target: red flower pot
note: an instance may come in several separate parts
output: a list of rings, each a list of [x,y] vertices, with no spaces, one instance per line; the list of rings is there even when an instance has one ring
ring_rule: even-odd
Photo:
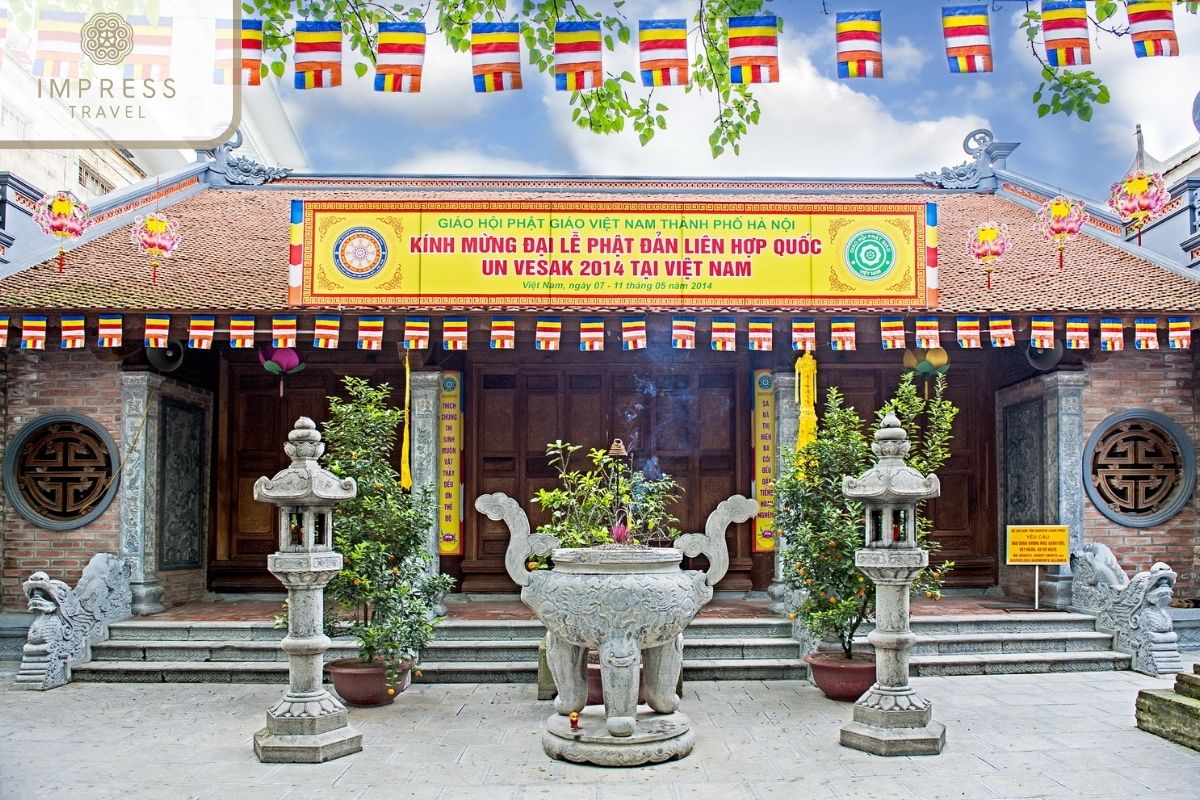
[[[395,694],[404,690],[410,684],[410,670],[408,666],[403,667],[401,680],[389,687],[387,680],[387,671],[383,661],[365,662],[358,659],[343,659],[325,664],[325,668],[329,673],[338,696],[348,705],[360,707],[368,707],[385,705],[393,702]],[[389,694],[389,688],[395,689]]]
[[[830,699],[838,701],[855,701],[875,683],[876,669],[874,654],[855,651],[850,659],[845,658],[842,650],[810,653],[803,658],[810,670],[810,681]]]

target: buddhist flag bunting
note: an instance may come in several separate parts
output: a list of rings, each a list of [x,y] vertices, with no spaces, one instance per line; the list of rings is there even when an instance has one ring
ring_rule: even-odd
[[[562,326],[561,317],[541,317],[536,320],[534,349],[547,351],[560,350]]]
[[[1067,318],[1065,331],[1066,341],[1066,349],[1073,350],[1086,350],[1090,348],[1090,342],[1089,323],[1087,318]]]
[[[313,346],[318,349],[337,349],[340,342],[340,315],[317,315],[314,321]]]
[[[837,72],[839,78],[883,78],[881,11],[862,11],[858,12],[837,12],[836,17]]]
[[[672,345],[673,349],[690,350],[695,349],[696,335],[696,318],[692,316],[673,317],[672,324]]]
[[[1047,64],[1052,67],[1065,67],[1091,64],[1090,45],[1086,0],[1042,0],[1042,31]]]
[[[816,347],[815,321],[811,319],[793,319],[792,324],[792,350],[808,352],[814,351]]]
[[[60,349],[82,349],[86,342],[86,336],[85,319],[83,315],[63,315],[61,319],[61,332]]]
[[[993,60],[988,12],[986,3],[980,4],[945,6],[942,10],[942,22],[950,73],[992,73]]]
[[[580,351],[603,351],[605,330],[603,317],[585,317],[580,319]]]
[[[560,21],[556,23],[554,35],[554,70],[556,91],[572,91],[597,88],[602,82],[602,50],[600,21]]]
[[[730,82],[736,84],[771,83],[779,81],[778,36],[778,17],[773,15],[732,17],[728,18],[728,34]]]
[[[402,344],[405,349],[428,349],[430,342],[430,317],[406,317]]]
[[[443,319],[443,350],[466,350],[468,345],[468,319],[464,316],[458,317],[448,317]]]
[[[993,348],[1015,347],[1015,335],[1011,317],[998,315],[989,317],[989,333],[991,344]]]
[[[242,19],[239,24],[227,19],[217,19],[216,27],[214,83],[227,85],[237,83],[252,86],[259,86],[261,81],[263,46],[263,19]],[[240,61],[235,62],[235,29],[240,35],[241,52]]]
[[[298,333],[297,328],[297,315],[277,315],[272,317],[272,346],[276,348],[295,348],[297,344]]]
[[[85,14],[76,12],[39,11],[36,27],[37,46],[32,70],[34,77],[57,78],[78,78],[81,58],[81,31]]]
[[[1191,341],[1191,333],[1190,322],[1188,318],[1169,318],[1168,327],[1168,340],[1170,349],[1190,349]]]
[[[640,70],[643,85],[648,87],[665,86],[687,86],[689,82],[689,64],[687,40],[687,23],[685,19],[659,19],[655,20],[640,20],[639,25]]]
[[[938,317],[934,316],[924,316],[916,318],[916,344],[917,348],[931,349],[941,347]]]
[[[622,350],[637,350],[646,349],[647,345],[646,320],[644,316],[622,318]]]
[[[1121,320],[1117,318],[1101,318],[1100,323],[1100,350],[1109,352],[1120,351],[1124,349],[1124,335]]]
[[[850,317],[843,318],[832,318],[831,323],[831,348],[836,351],[851,351],[856,350],[856,327],[854,319]]]
[[[515,348],[515,319],[511,316],[495,316],[491,318],[490,333],[490,349],[510,350]]]
[[[1168,57],[1178,56],[1180,52],[1173,19],[1173,0],[1126,0],[1130,35],[1134,46],[1135,54],[1138,58],[1163,56]]]
[[[1157,327],[1157,319],[1153,318],[1135,318],[1135,349],[1142,350],[1155,350],[1159,349],[1159,345]]]
[[[1055,348],[1053,318],[1048,316],[1037,316],[1031,318],[1031,333],[1030,346],[1036,349],[1051,350]]]
[[[167,348],[169,344],[170,315],[148,315],[144,321],[144,348]]]
[[[382,345],[384,325],[384,316],[370,316],[358,318],[358,330],[357,349],[377,351],[382,349]]]
[[[968,316],[959,316],[957,320],[957,340],[961,349],[981,349],[981,336],[980,321],[978,317]]]
[[[25,350],[44,350],[47,332],[47,316],[26,316],[22,317],[22,327],[20,349]]]
[[[297,21],[294,39],[294,88],[300,90],[341,86],[342,81],[342,22],[308,21]]]
[[[883,349],[904,349],[906,345],[906,334],[902,317],[883,317],[880,322],[881,328],[881,342]]]
[[[124,78],[136,80],[163,80],[168,76],[170,64],[173,24],[172,17],[160,16],[152,22],[148,16],[130,16],[125,18],[127,22],[133,29],[133,49],[124,59]]]
[[[0,315],[0,349],[6,348],[8,344],[10,317],[7,315]]]
[[[118,348],[123,346],[123,316],[118,314],[100,314],[98,324],[97,346],[104,348]]]
[[[472,24],[471,48],[475,91],[487,93],[509,90],[520,90],[522,86],[520,64],[519,23],[485,23],[477,22]]]
[[[375,91],[414,93],[420,91],[427,36],[423,22],[381,22],[379,26],[374,87]]]
[[[712,319],[711,326],[711,349],[717,351],[736,351],[736,320],[731,317],[720,317]]]
[[[771,351],[773,347],[773,323],[771,319],[765,318],[751,318],[748,323],[748,349],[752,351]]]
[[[255,340],[255,329],[256,321],[254,315],[233,315],[230,319],[230,347],[236,349],[254,348]]]
[[[190,318],[188,336],[188,347],[194,349],[210,350],[214,341],[215,323],[215,315],[194,315]]]

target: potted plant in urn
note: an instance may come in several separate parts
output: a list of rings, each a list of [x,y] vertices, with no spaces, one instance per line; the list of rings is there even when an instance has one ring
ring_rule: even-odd
[[[814,640],[834,646],[828,650],[820,646],[805,656],[814,684],[833,700],[857,700],[875,680],[875,657],[868,647],[854,644],[859,628],[875,615],[875,584],[855,566],[855,552],[864,546],[863,507],[846,499],[842,492],[842,477],[861,475],[874,463],[862,420],[852,407],[846,407],[836,387],[829,388],[814,440],[788,456],[793,469],[782,472],[775,485],[776,525],[786,538],[782,556],[786,581],[798,601],[791,615]],[[895,394],[877,413],[878,420],[889,413],[897,415],[913,443],[907,463],[924,474],[936,472],[948,459],[952,424],[958,409],[944,397],[946,376],[936,375],[932,396],[921,395],[911,373],[904,375]],[[941,598],[940,579],[954,564],[945,562],[924,571],[914,583],[914,590],[934,599]],[[917,520],[920,546],[936,551],[938,545],[930,539],[933,523],[922,513]]]
[[[330,418],[323,426],[327,448],[323,465],[337,476],[357,479],[358,495],[335,508],[334,547],[344,558],[343,568],[326,588],[326,597],[342,611],[327,621],[328,634],[351,634],[358,642],[358,658],[326,663],[338,694],[349,704],[365,706],[386,704],[407,687],[421,651],[432,640],[437,621],[433,609],[438,599],[452,588],[451,576],[430,574],[428,567],[432,557],[425,538],[436,517],[435,501],[431,491],[406,492],[390,460],[404,412],[388,404],[391,390],[387,383],[374,386],[364,379],[347,376],[342,380],[348,398],[330,397]]]

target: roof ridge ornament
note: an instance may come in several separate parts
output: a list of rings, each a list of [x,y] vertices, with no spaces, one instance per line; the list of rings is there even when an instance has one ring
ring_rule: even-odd
[[[235,156],[232,152],[243,145],[243,135],[239,127],[231,141],[225,143],[216,148],[198,151],[214,159],[209,165],[210,178],[215,185],[257,186],[287,177],[292,170],[288,168],[266,166],[246,156]]]
[[[964,138],[962,147],[967,154],[973,157],[973,161],[968,161],[953,167],[943,167],[940,171],[918,173],[917,178],[928,184],[945,189],[996,189],[996,179],[993,167],[1006,168],[1006,157],[1019,147],[1019,143],[997,142],[992,130],[981,128],[972,131]]]

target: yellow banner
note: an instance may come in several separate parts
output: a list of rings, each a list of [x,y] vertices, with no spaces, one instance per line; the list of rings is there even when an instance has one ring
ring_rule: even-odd
[[[458,372],[448,371],[442,373],[442,380],[439,405],[438,427],[439,435],[439,556],[463,555],[461,500],[462,402],[462,375]]]
[[[536,308],[635,305],[639,307],[926,307],[926,203],[835,204],[831,203],[540,202],[518,201],[455,202],[393,201],[365,202],[307,201],[303,203],[303,305],[334,305],[490,307],[500,305]]]
[[[1069,560],[1069,527],[1064,525],[1029,525],[1015,526],[1009,525],[1007,529],[1007,565],[1054,565],[1067,564]]]
[[[775,380],[771,370],[755,370],[754,375],[754,389],[752,419],[753,471],[755,487],[755,498],[759,504],[760,509],[754,520],[753,552],[760,553],[774,552],[776,545],[774,526],[775,427]]]

